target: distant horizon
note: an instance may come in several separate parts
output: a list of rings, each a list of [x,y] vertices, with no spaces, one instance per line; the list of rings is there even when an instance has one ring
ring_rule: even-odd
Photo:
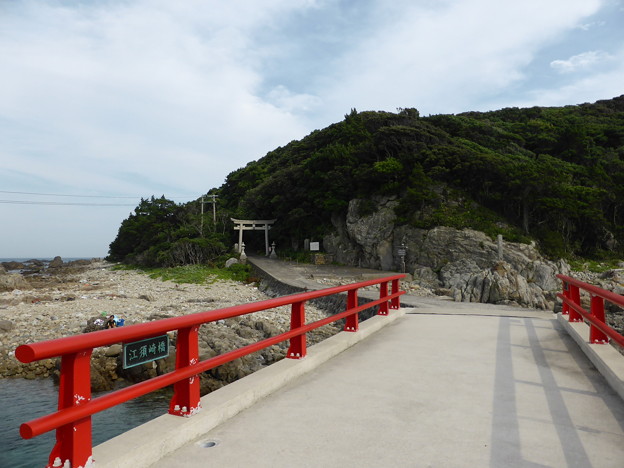
[[[0,262],[15,261],[41,260],[44,261],[53,260],[55,257],[60,256],[63,261],[72,260],[88,259],[99,258],[103,259],[108,255],[100,256],[69,256],[56,255],[54,256],[10,256],[4,257],[0,256]]]

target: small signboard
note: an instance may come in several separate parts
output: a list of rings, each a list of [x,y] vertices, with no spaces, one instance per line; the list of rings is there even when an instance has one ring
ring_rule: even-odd
[[[125,369],[166,357],[169,355],[169,340],[168,335],[163,335],[129,343],[123,343],[123,368]]]
[[[310,242],[310,250],[313,251],[319,251],[320,249],[320,243],[318,242]]]
[[[406,254],[406,249],[404,248],[399,248],[398,250],[398,254],[400,257],[404,257]]]

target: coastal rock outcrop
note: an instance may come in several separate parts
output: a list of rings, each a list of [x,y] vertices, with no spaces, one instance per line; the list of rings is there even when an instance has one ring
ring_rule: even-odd
[[[63,266],[65,264],[60,256],[57,256],[49,263],[48,268],[59,268]]]
[[[552,262],[542,256],[534,244],[530,245],[490,239],[485,233],[469,229],[459,230],[454,228],[442,226],[427,230],[405,225],[397,226],[394,209],[397,205],[397,201],[385,198],[377,200],[373,210],[362,200],[351,200],[345,219],[335,216],[332,221],[336,231],[324,238],[323,246],[338,262],[370,268],[400,271],[401,263],[398,253],[400,245],[406,249],[405,262],[406,272],[410,273],[420,285],[442,294],[448,294],[458,301],[516,304],[525,307],[550,308],[554,306],[555,294],[561,287],[556,274],[569,274],[570,268],[565,261]]]
[[[533,308],[548,309],[554,307],[554,303],[549,303],[546,298],[544,292],[537,284],[528,282],[526,278],[511,268],[507,262],[500,262],[490,269],[477,271],[473,273],[464,273],[451,279],[452,284],[451,293],[455,301],[468,302],[475,302],[516,305],[522,305]],[[555,298],[551,295],[551,299]]]
[[[9,261],[7,262],[3,262],[1,263],[2,267],[2,269],[0,269],[0,275],[1,273],[3,268],[5,271],[19,270],[24,268],[25,266],[23,263],[15,261]]]
[[[8,291],[28,289],[31,287],[28,282],[22,275],[14,273],[5,273],[0,275],[0,291]]]

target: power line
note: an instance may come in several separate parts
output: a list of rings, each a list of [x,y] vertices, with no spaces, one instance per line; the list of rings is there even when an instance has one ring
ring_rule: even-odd
[[[135,196],[115,196],[93,195],[80,195],[62,194],[42,193],[28,192],[14,191],[10,191],[0,190],[0,193],[15,194],[29,195],[44,196],[69,197],[78,198],[99,198],[122,199],[137,199],[143,197]],[[165,197],[170,199],[174,198],[179,199],[188,199],[194,197],[186,196],[185,197],[179,196],[174,197]]]
[[[0,190],[0,193],[21,194],[27,195],[50,196],[66,197],[87,198],[138,198],[140,197],[118,196],[107,196],[85,195],[76,195],[62,194],[40,193],[28,192],[12,191],[8,191]]]
[[[0,200],[0,204],[32,205],[60,206],[121,206],[132,207],[137,206],[134,204],[125,204],[103,203],[88,203],[58,202],[36,201],[12,200]]]

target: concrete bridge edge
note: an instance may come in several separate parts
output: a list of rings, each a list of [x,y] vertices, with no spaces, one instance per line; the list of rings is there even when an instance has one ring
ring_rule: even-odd
[[[583,352],[602,375],[617,394],[624,400],[624,356],[616,350],[613,346],[602,344],[591,344],[589,338],[590,327],[585,322],[576,322],[570,323],[567,317],[558,312],[557,320],[578,345]]]

